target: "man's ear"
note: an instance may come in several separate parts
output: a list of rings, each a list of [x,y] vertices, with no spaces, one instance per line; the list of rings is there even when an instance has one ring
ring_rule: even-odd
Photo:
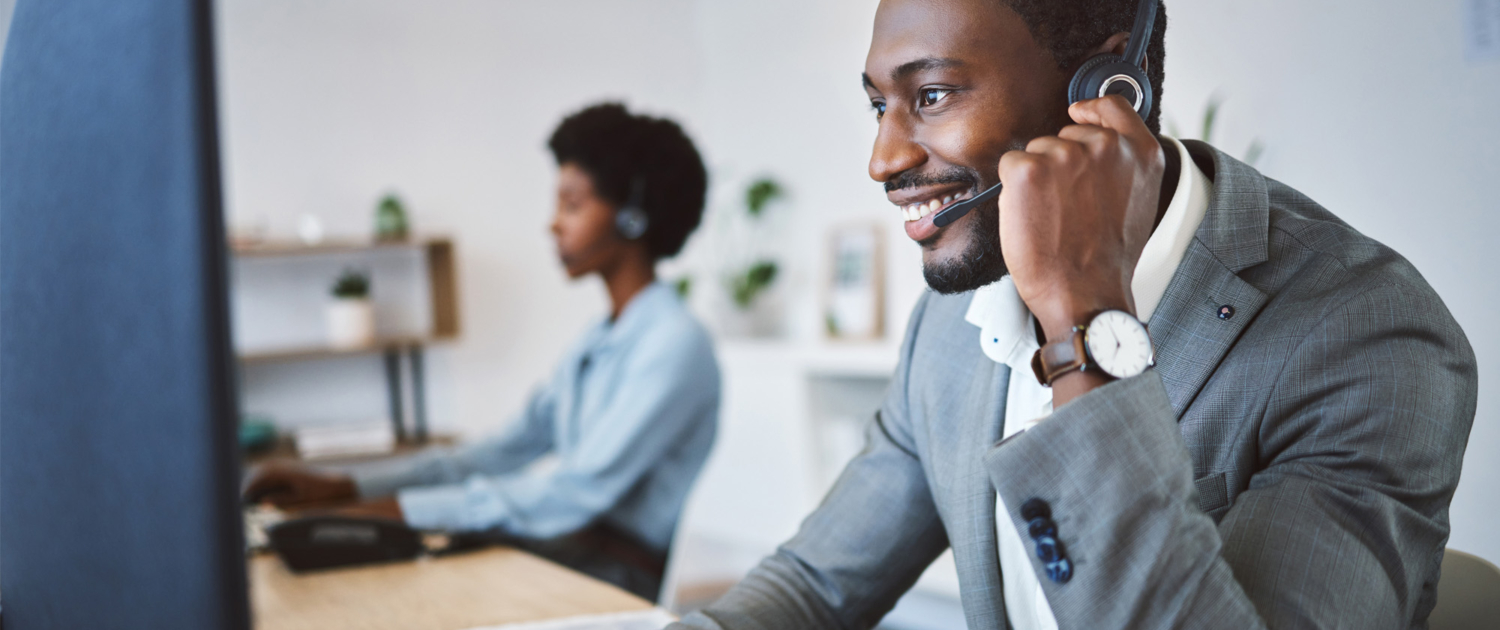
[[[1128,32],[1119,32],[1113,35],[1091,53],[1089,57],[1105,54],[1111,54],[1119,56],[1123,56],[1128,46],[1131,34]],[[1148,61],[1143,60],[1142,65],[1144,70],[1148,65]]]

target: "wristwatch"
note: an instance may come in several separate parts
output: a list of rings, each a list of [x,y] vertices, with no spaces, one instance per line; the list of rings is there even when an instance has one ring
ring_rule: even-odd
[[[1094,316],[1087,325],[1075,326],[1066,338],[1048,343],[1036,351],[1032,360],[1033,370],[1040,384],[1050,387],[1053,381],[1067,372],[1097,370],[1117,379],[1131,378],[1154,366],[1154,353],[1147,327],[1130,313],[1119,310],[1106,310]]]

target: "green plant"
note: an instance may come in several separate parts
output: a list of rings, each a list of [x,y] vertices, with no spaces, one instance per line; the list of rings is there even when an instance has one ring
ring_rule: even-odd
[[[784,190],[776,181],[768,177],[764,177],[755,181],[747,188],[745,197],[747,210],[752,217],[759,217],[768,203],[784,195]]]
[[[363,299],[369,297],[370,285],[370,279],[367,273],[347,268],[339,277],[331,289],[331,294],[337,299]]]
[[[398,196],[394,194],[388,194],[382,198],[377,207],[376,214],[376,235],[378,240],[398,240],[406,238],[408,234],[409,226],[405,206]]]
[[[673,284],[676,292],[680,299],[684,299],[688,298],[690,294],[693,280],[691,276],[684,276],[677,279]]]
[[[777,276],[778,266],[774,261],[762,260],[747,268],[744,272],[734,275],[729,282],[729,287],[735,304],[742,309],[747,309],[758,295],[769,287]]]

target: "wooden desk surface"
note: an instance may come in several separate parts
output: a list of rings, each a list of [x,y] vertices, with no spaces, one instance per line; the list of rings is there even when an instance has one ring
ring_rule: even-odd
[[[248,559],[255,630],[465,630],[479,626],[648,609],[652,604],[616,587],[512,548],[493,548],[445,557],[294,575],[274,555],[260,554]]]

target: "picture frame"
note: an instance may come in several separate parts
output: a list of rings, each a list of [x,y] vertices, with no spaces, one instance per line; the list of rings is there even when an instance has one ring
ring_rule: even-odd
[[[866,341],[882,339],[885,334],[885,273],[884,232],[877,223],[855,223],[836,226],[830,229],[828,241],[828,265],[826,274],[823,307],[825,333],[829,339],[845,341]]]

